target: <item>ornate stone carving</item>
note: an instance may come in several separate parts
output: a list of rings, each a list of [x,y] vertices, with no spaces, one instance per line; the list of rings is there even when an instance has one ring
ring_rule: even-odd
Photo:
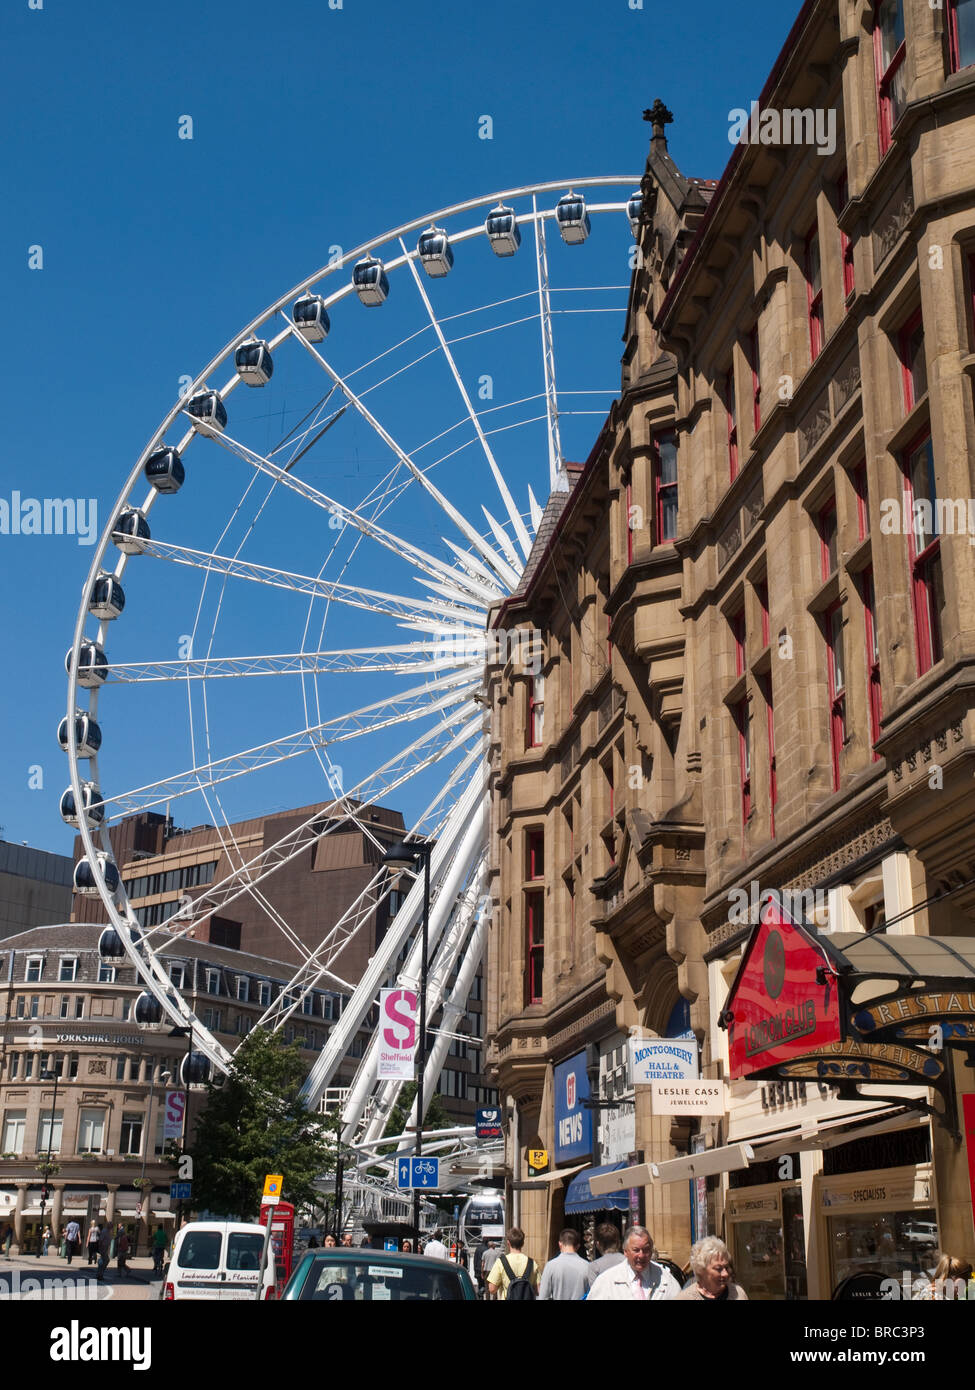
[[[861,371],[858,350],[854,348],[842,365],[832,383],[834,413],[838,414],[861,386]]]
[[[878,218],[873,235],[874,269],[879,270],[896,245],[904,229],[914,213],[913,191],[908,179],[900,188],[888,203]]]
[[[88,1074],[107,1075],[107,1059],[90,1059],[88,1063]]]
[[[719,570],[723,569],[741,546],[741,532],[740,517],[736,515],[717,538],[718,564]]]
[[[830,427],[832,419],[827,396],[824,392],[798,426],[799,450],[799,461],[804,460]]]

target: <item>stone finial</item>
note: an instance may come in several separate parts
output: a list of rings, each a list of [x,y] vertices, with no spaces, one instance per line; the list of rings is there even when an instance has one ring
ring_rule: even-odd
[[[643,120],[653,124],[653,140],[663,140],[666,144],[665,126],[674,121],[673,114],[660,98],[657,98],[651,108],[643,112]]]

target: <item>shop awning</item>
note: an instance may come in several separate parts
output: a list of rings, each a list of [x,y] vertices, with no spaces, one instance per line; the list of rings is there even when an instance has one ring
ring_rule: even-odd
[[[583,1164],[563,1169],[558,1169],[537,1175],[529,1179],[514,1182],[512,1186],[520,1190],[540,1190],[548,1187],[555,1183],[563,1181],[582,1171],[587,1165]]]
[[[574,1177],[566,1190],[564,1208],[566,1215],[608,1210],[629,1210],[628,1190],[595,1193],[591,1185],[591,1179],[597,1179],[607,1174],[618,1172],[626,1167],[625,1161],[609,1165],[597,1166],[585,1169]]]

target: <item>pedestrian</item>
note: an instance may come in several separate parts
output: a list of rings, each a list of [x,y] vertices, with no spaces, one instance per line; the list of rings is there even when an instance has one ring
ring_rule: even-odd
[[[73,1218],[67,1224],[64,1235],[67,1264],[70,1265],[75,1253],[80,1253],[80,1242],[81,1232],[79,1223]]]
[[[120,1277],[127,1274],[126,1262],[130,1247],[129,1237],[124,1226],[120,1224],[116,1236],[117,1269]]]
[[[595,1246],[600,1256],[587,1266],[587,1289],[591,1287],[597,1277],[605,1270],[623,1262],[625,1258],[621,1249],[621,1236],[616,1226],[608,1221],[597,1226],[594,1235]]]
[[[50,1226],[45,1226],[42,1235],[42,1255],[47,1258],[52,1237],[52,1232]]]
[[[102,1282],[107,1267],[111,1256],[111,1250],[112,1240],[109,1226],[107,1221],[97,1229],[99,1229],[98,1248],[99,1255],[96,1276],[97,1282]]]
[[[513,1301],[535,1300],[539,1278],[535,1263],[523,1250],[525,1236],[523,1230],[514,1226],[506,1234],[507,1254],[499,1256],[489,1274],[487,1281],[489,1296],[504,1301],[510,1297]]]
[[[973,1277],[973,1266],[966,1259],[943,1254],[935,1269],[931,1283],[921,1291],[912,1294],[912,1299],[924,1301],[963,1299],[975,1297],[975,1290],[969,1285]]]
[[[604,1270],[595,1280],[588,1293],[588,1301],[656,1301],[676,1299],[680,1292],[680,1286],[669,1271],[653,1260],[654,1248],[652,1238],[646,1228],[632,1225],[625,1234],[623,1244],[624,1261]]]
[[[546,1264],[542,1273],[538,1291],[538,1300],[565,1301],[580,1300],[585,1296],[588,1286],[587,1282],[588,1264],[579,1254],[580,1239],[578,1231],[567,1227],[559,1234],[558,1241],[560,1254]]]
[[[483,1298],[485,1289],[486,1273],[483,1268],[484,1258],[489,1249],[489,1242],[482,1236],[474,1250],[472,1258],[472,1271],[476,1284],[479,1296]]]
[[[10,1260],[10,1254],[14,1233],[14,1227],[8,1222],[3,1237],[3,1247],[6,1260]]]
[[[98,1254],[98,1238],[99,1230],[97,1222],[93,1221],[90,1226],[88,1231],[86,1240],[87,1262],[89,1266],[97,1262]]]
[[[747,1300],[747,1295],[742,1287],[736,1284],[732,1277],[732,1268],[730,1250],[717,1236],[708,1236],[693,1244],[690,1254],[690,1265],[696,1282],[678,1295],[681,1301],[722,1301]]]
[[[441,1238],[441,1232],[438,1228],[427,1241],[423,1250],[423,1255],[441,1259],[448,1259],[448,1254],[447,1248]]]
[[[335,1234],[329,1233],[324,1238],[324,1248],[337,1248],[337,1243]]]
[[[402,1245],[402,1249],[403,1253],[412,1253],[413,1251],[412,1241],[408,1240],[404,1240]]]
[[[342,1238],[342,1246],[348,1248],[353,1246],[353,1238],[352,1233],[345,1233]]]
[[[154,1274],[161,1276],[162,1272],[167,1241],[165,1228],[160,1224],[154,1233],[152,1241],[153,1265]],[[96,1242],[96,1254],[97,1252],[97,1240]]]

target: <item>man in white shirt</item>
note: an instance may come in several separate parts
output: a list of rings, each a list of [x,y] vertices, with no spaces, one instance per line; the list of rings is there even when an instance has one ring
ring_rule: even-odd
[[[447,1249],[441,1239],[441,1231],[437,1229],[426,1243],[423,1251],[423,1255],[443,1259],[448,1259],[448,1254]]]
[[[656,1301],[677,1299],[681,1287],[667,1269],[653,1261],[654,1246],[649,1232],[642,1226],[632,1226],[626,1233],[623,1245],[624,1260],[601,1273],[592,1284],[586,1301]]]

